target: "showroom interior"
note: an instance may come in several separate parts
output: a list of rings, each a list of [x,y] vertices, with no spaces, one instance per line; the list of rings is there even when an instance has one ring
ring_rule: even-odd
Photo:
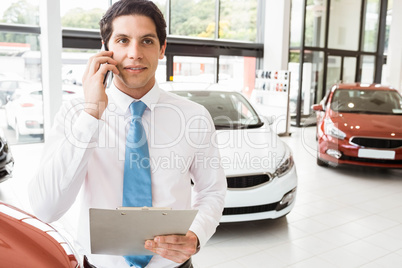
[[[291,149],[297,173],[297,194],[291,211],[286,215],[275,219],[247,220],[236,222],[222,222],[204,248],[192,258],[194,267],[240,267],[400,267],[402,262],[402,166],[399,160],[399,168],[354,165],[324,166],[317,165],[317,112],[311,108],[329,94],[333,85],[339,83],[380,84],[393,87],[402,95],[402,15],[402,1],[391,0],[153,0],[155,4],[160,8],[167,22],[167,46],[165,56],[159,63],[156,75],[157,82],[168,90],[170,83],[201,86],[213,84],[227,91],[234,91],[243,95],[263,118],[268,120],[274,133]],[[28,184],[36,171],[55,117],[67,95],[83,96],[82,78],[88,59],[100,50],[99,20],[114,0],[3,0],[0,10],[0,129],[15,160],[12,175],[0,183],[0,200],[31,213],[28,197]],[[27,87],[39,94],[13,108],[16,97],[8,91]],[[71,210],[68,221],[52,223],[63,229],[77,216]],[[401,123],[395,122],[396,139],[402,140]],[[18,122],[29,117],[29,125],[19,127]]]

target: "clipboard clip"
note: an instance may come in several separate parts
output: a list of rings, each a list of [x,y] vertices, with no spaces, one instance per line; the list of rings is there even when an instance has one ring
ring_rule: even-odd
[[[149,207],[143,206],[145,207],[118,207],[115,209],[120,210],[139,210],[144,211],[161,210],[172,210],[172,208],[166,207]],[[123,216],[127,215],[127,213],[123,211],[121,213],[122,217]],[[161,212],[163,213],[161,214],[165,216],[169,214],[166,212],[165,212]]]
[[[168,207],[149,207],[143,206],[145,207],[118,207],[115,209],[120,210],[141,210],[145,211],[150,210],[172,210],[172,208]]]

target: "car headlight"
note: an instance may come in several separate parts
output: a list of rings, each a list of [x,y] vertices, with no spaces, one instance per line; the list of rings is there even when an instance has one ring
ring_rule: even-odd
[[[332,121],[331,119],[325,119],[324,124],[324,130],[326,134],[341,140],[345,139],[346,135],[343,131],[339,130]]]
[[[287,145],[285,145],[286,151],[286,152],[283,157],[279,162],[274,175],[278,177],[281,177],[288,173],[292,168],[294,166],[294,162],[292,153],[290,149]]]

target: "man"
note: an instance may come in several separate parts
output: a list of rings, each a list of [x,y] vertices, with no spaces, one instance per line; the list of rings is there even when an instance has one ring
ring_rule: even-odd
[[[40,218],[49,222],[59,220],[77,201],[80,210],[76,235],[77,244],[83,249],[80,253],[87,255],[90,263],[97,267],[127,267],[135,265],[129,262],[122,256],[90,254],[88,212],[90,208],[104,208],[113,209],[122,206],[125,163],[126,137],[130,127],[130,104],[139,101],[145,103],[146,107],[141,119],[146,135],[150,157],[152,193],[152,207],[170,207],[174,209],[197,209],[198,213],[186,236],[171,235],[159,236],[152,240],[145,242],[144,248],[157,253],[149,262],[146,267],[191,267],[191,256],[202,248],[215,231],[220,219],[224,204],[226,189],[226,180],[222,169],[219,164],[219,151],[211,144],[215,131],[211,117],[204,107],[162,90],[155,81],[155,73],[159,59],[163,59],[166,46],[166,24],[160,11],[150,0],[121,0],[113,5],[106,13],[100,22],[102,38],[108,50],[100,52],[90,58],[83,78],[84,100],[74,100],[63,105],[56,117],[50,137],[46,142],[44,152],[39,170],[30,185],[30,199],[33,211]],[[113,82],[106,91],[103,81],[108,70],[114,73]],[[139,159],[129,159],[135,162]]]

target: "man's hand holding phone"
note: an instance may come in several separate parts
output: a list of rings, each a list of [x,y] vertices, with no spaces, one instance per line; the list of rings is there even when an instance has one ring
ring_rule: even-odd
[[[106,75],[112,72],[117,75],[119,72],[116,66],[117,62],[112,57],[114,52],[105,50],[96,54],[89,59],[82,79],[83,83],[83,87],[85,100],[85,111],[96,118],[100,119],[103,113],[106,108],[108,103],[108,99],[105,90],[106,86],[105,82],[107,81]]]

